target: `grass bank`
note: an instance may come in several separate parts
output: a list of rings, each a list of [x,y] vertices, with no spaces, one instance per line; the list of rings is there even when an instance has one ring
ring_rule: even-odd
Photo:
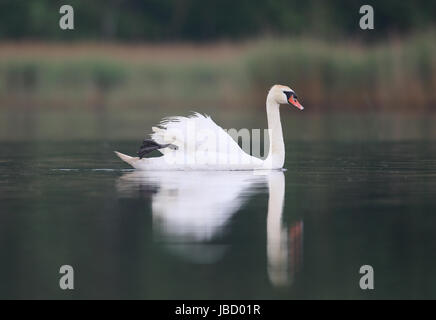
[[[156,108],[189,108],[208,105],[212,108],[263,107],[266,90],[274,83],[289,84],[294,87],[309,110],[326,111],[332,110],[364,112],[369,111],[433,111],[436,103],[436,47],[435,34],[431,32],[402,39],[389,39],[385,42],[372,45],[345,42],[333,43],[303,39],[259,40],[236,45],[226,43],[198,46],[182,44],[178,45],[154,45],[78,44],[6,43],[0,44],[0,107],[20,106],[34,108],[105,108],[109,106],[119,108],[139,107]]]

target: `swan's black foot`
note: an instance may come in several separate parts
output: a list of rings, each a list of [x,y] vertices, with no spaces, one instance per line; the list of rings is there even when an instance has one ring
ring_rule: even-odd
[[[175,145],[171,144],[160,144],[151,139],[147,139],[145,140],[144,140],[138,152],[137,153],[140,159],[141,159],[147,154],[155,150],[161,149],[167,147],[173,150],[177,150],[179,148]]]

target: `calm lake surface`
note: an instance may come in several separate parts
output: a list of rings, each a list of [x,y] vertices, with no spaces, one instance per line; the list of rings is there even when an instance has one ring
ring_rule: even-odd
[[[231,299],[436,298],[436,145],[430,142],[361,142],[357,143],[287,142],[286,170],[256,175],[242,172],[140,173],[132,171],[113,154],[112,149],[134,154],[140,140],[102,142],[1,142],[0,166],[0,298],[50,298]],[[362,291],[359,287],[359,268],[367,263],[375,269],[375,291]],[[73,266],[75,271],[75,291],[59,290],[59,267],[66,264]]]

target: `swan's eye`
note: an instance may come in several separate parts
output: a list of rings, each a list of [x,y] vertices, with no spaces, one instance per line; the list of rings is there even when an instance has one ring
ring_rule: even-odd
[[[287,99],[288,101],[289,99],[293,94],[294,96],[294,93],[290,91],[284,91],[282,92],[286,95]]]

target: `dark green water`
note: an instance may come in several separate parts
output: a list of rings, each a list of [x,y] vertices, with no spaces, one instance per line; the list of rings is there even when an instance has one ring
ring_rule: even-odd
[[[1,143],[0,172],[0,298],[61,298],[222,299],[362,298],[436,298],[436,147],[434,143],[309,143],[287,143],[286,171],[259,176],[248,173],[161,173],[139,174],[130,170],[112,154],[112,150],[135,151],[138,141],[105,142]],[[59,287],[59,267],[65,264],[73,266],[75,273],[75,290],[62,292]],[[375,290],[365,292],[359,288],[359,268],[366,263],[374,268]]]

